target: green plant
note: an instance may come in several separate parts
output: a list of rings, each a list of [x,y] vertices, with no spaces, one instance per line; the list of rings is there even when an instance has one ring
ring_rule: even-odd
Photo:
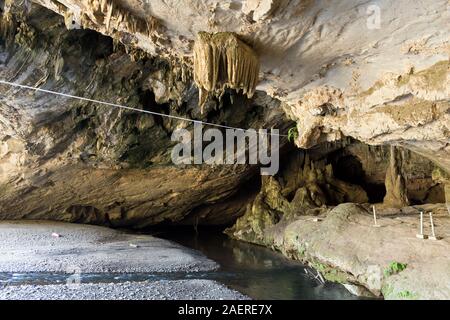
[[[412,293],[411,291],[405,290],[403,291],[398,292],[398,294],[397,294],[399,298],[406,299],[414,299],[416,298],[416,294]]]
[[[288,141],[293,141],[297,140],[297,139],[299,135],[297,127],[293,127],[288,130]]]
[[[386,277],[391,275],[396,274],[406,269],[407,265],[408,264],[397,262],[391,262],[389,266],[384,270],[384,274]]]
[[[348,283],[347,277],[346,273],[327,265],[320,262],[321,261],[315,260],[309,260],[309,265],[322,274],[323,277],[328,281],[338,283]]]
[[[388,284],[384,285],[383,286],[381,289],[382,294],[385,299],[390,297],[393,293],[394,291],[394,287],[392,285]]]

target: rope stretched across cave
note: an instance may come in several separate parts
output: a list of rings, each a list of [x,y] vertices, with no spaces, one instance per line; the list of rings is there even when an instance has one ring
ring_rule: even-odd
[[[88,98],[67,94],[50,90],[38,88],[26,85],[0,80],[0,84],[6,85],[23,89],[31,90],[39,92],[61,96],[68,98],[77,99],[83,101],[90,102],[98,104],[105,105],[112,107],[134,111],[142,113],[150,114],[184,121],[216,127],[243,131],[253,130],[255,129],[247,129],[229,126],[223,125],[192,119],[181,117],[179,116],[169,115],[152,111],[140,109],[118,104]],[[288,137],[288,135],[279,134],[275,133],[267,133],[267,135],[274,136],[284,137]]]

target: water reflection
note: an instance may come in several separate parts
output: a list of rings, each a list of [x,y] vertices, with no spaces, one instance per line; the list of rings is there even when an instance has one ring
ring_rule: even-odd
[[[160,232],[157,236],[177,242],[185,246],[199,250],[207,256],[221,265],[220,271],[209,276],[255,299],[359,299],[347,291],[342,285],[330,283],[321,284],[305,273],[305,267],[300,263],[287,259],[282,255],[266,248],[233,240],[224,235],[218,230],[204,230],[200,229],[198,235],[191,229],[172,230]]]

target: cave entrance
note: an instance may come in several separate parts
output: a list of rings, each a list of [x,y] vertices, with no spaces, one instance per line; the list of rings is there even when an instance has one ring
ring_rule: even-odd
[[[359,185],[366,191],[370,203],[377,203],[382,202],[386,194],[386,188],[384,183],[375,183],[369,182],[367,178],[362,164],[358,158],[352,155],[343,155],[345,156],[334,158],[332,164],[333,170],[335,177],[343,181],[354,184]]]

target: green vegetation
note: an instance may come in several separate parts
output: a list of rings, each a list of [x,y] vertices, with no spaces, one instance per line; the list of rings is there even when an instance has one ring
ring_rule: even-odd
[[[389,266],[384,270],[384,275],[387,277],[398,273],[406,269],[407,265],[407,264],[402,263],[398,262],[391,262]]]
[[[324,278],[328,281],[338,283],[348,283],[348,277],[346,273],[334,268],[328,266],[316,260],[311,260],[309,264],[315,269],[321,273]]]
[[[301,256],[305,256],[306,250],[306,248],[304,244],[303,243],[299,243],[301,244],[299,245],[297,250],[297,254]]]
[[[411,300],[418,299],[418,294],[408,290],[399,291],[395,290],[394,286],[388,284],[384,286],[383,286],[381,291],[384,298],[387,299],[404,299]]]
[[[382,294],[385,299],[389,297],[393,294],[394,290],[394,287],[392,285],[388,284],[382,286],[381,291]]]
[[[414,293],[410,291],[406,290],[398,292],[397,296],[400,298],[405,299],[416,299],[417,297],[418,296]]]
[[[293,127],[288,130],[288,141],[294,141],[298,139],[299,135],[297,127]]]

